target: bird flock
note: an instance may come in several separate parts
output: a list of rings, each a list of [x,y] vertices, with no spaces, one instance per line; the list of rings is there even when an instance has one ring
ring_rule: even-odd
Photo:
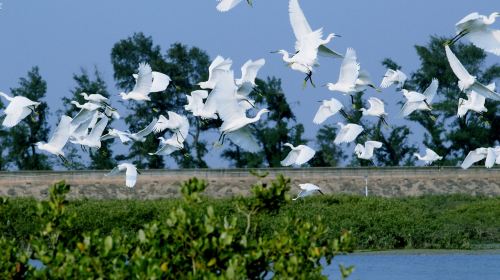
[[[354,49],[349,47],[343,55],[325,46],[340,35],[331,32],[324,38],[323,28],[312,30],[297,0],[290,0],[288,7],[290,22],[295,38],[294,53],[281,49],[273,53],[281,54],[283,62],[291,69],[305,74],[304,87],[309,83],[314,86],[313,76],[320,56],[341,59],[338,81],[325,83],[325,87],[330,91],[352,97],[355,93],[371,89],[379,92],[394,85],[402,93],[406,100],[401,109],[399,117],[406,117],[417,111],[427,111],[432,118],[432,103],[437,94],[439,86],[438,78],[434,78],[424,92],[411,91],[404,88],[407,75],[398,69],[387,69],[379,87],[375,85],[368,72],[361,67]],[[250,93],[257,88],[255,81],[259,71],[265,64],[265,59],[249,60],[241,67],[241,78],[235,78],[231,59],[218,56],[211,63],[208,70],[208,80],[198,82],[199,89],[186,96],[188,103],[184,106],[185,112],[203,120],[220,119],[222,123],[219,128],[220,135],[213,147],[220,147],[228,140],[242,149],[254,153],[259,152],[261,148],[252,133],[253,125],[271,110],[267,108],[256,108],[256,102],[250,98]],[[154,116],[148,126],[138,132],[122,131],[108,126],[110,119],[120,119],[119,111],[111,106],[108,98],[98,94],[81,93],[86,103],[70,102],[80,110],[74,117],[63,115],[48,142],[35,143],[38,149],[59,157],[65,162],[63,149],[68,142],[78,145],[83,149],[100,149],[102,141],[117,138],[121,143],[144,142],[150,134],[165,134],[159,137],[160,145],[156,151],[150,151],[150,155],[166,156],[184,148],[190,125],[187,116],[170,111],[165,115]],[[456,23],[456,36],[443,46],[450,66],[458,81],[458,88],[467,95],[467,99],[458,98],[457,116],[462,119],[469,110],[481,114],[486,111],[485,99],[500,100],[500,94],[495,91],[495,84],[484,85],[468,72],[449,47],[463,38],[487,52],[500,56],[500,30],[490,28],[500,14],[496,12],[488,16],[471,13]],[[150,102],[150,95],[164,91],[172,82],[167,74],[154,71],[146,61],[137,66],[137,73],[129,73],[136,79],[132,91],[120,93],[121,98],[130,102]],[[40,103],[21,96],[12,97],[0,91],[0,93],[9,103],[4,112],[3,126],[9,128],[13,127],[34,112]],[[500,163],[500,146],[479,148],[468,153],[461,166],[465,169],[485,158],[485,166],[489,168]],[[301,166],[315,157],[315,150],[305,145],[294,146],[291,142],[284,144],[291,150],[281,162],[282,166]],[[338,113],[348,119],[342,103],[334,97],[322,101],[312,122],[319,125]],[[338,122],[340,129],[333,142],[338,145],[355,142],[359,135],[366,132],[360,124]],[[387,127],[387,114],[382,100],[371,96],[368,100],[369,108],[361,108],[362,116],[379,118]],[[353,153],[360,159],[371,161],[377,149],[382,147],[382,142],[368,140],[363,144],[357,143]],[[125,171],[127,188],[135,186],[139,172],[133,164],[124,162],[117,165],[106,177]],[[427,147],[424,155],[414,154],[427,165],[444,158]],[[217,11],[228,12],[244,0],[218,0]],[[317,192],[322,193],[318,185],[300,184],[301,191],[294,200]],[[251,6],[253,1],[245,0]],[[249,111],[255,116],[249,117]]]

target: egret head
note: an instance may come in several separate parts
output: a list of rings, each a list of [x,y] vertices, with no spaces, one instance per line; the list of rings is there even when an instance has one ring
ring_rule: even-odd
[[[361,156],[362,153],[364,149],[363,145],[359,144],[358,143],[355,147],[354,151],[355,153],[358,157]]]
[[[126,100],[129,99],[127,94],[125,92],[122,92],[118,94],[122,97],[122,99]]]
[[[83,91],[80,95],[84,97],[84,99],[86,99],[87,101],[88,97],[88,94],[84,92]]]

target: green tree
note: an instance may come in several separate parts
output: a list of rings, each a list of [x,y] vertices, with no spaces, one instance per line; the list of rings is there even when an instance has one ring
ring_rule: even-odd
[[[151,101],[144,103],[140,103],[133,101],[127,101],[127,107],[135,114],[130,114],[125,120],[131,131],[138,131],[144,128],[158,112],[165,114],[168,110],[183,114],[186,101],[186,95],[197,88],[196,84],[208,77],[209,56],[201,49],[176,43],[171,46],[163,56],[160,46],[154,44],[152,38],[146,36],[142,33],[135,33],[134,35],[115,44],[111,53],[111,58],[114,69],[114,77],[119,88],[125,91],[131,90],[135,82],[131,74],[136,73],[139,62],[146,62],[150,64],[153,70],[164,73],[170,76],[173,85],[169,86],[164,92],[150,94]],[[186,141],[184,153],[174,153],[173,156],[179,166],[186,168],[193,168],[208,167],[203,158],[207,152],[206,144],[201,138],[201,132],[211,128],[211,122],[202,122],[188,114],[191,127],[190,133],[192,137]],[[163,168],[165,164],[162,156],[151,156],[147,154],[154,151],[158,148],[159,140],[152,136],[143,143],[133,143],[129,155],[120,158],[133,159],[139,168]]]
[[[337,135],[337,128],[333,125],[325,125],[319,129],[316,138],[317,151],[314,157],[310,162],[310,165],[314,167],[333,167],[340,166],[347,157],[341,147],[334,144],[333,140]]]
[[[109,93],[105,82],[97,68],[95,68],[93,73],[94,75],[94,79],[91,78],[87,70],[81,68],[81,74],[73,74],[73,79],[76,83],[75,88],[71,90],[71,98],[63,97],[64,110],[64,114],[73,117],[81,110],[73,105],[71,101],[76,101],[81,104],[88,102],[81,96],[82,91],[91,94],[100,94],[109,98]],[[111,145],[113,144],[114,140],[101,141],[101,148],[97,150],[89,150],[90,163],[87,168],[99,170],[104,169],[111,169],[116,165],[112,155]],[[85,168],[85,164],[80,160],[78,149],[73,145],[68,145],[66,148],[68,156],[72,169],[81,169]]]
[[[262,148],[262,152],[256,154],[243,151],[237,146],[230,144],[230,148],[225,150],[222,154],[223,157],[230,160],[231,164],[237,167],[255,167],[265,165],[271,167],[280,167],[280,161],[284,159],[289,152],[289,148],[284,148],[284,144],[288,142],[294,145],[305,144],[307,141],[302,138],[304,128],[302,124],[296,122],[296,118],[287,101],[281,85],[281,80],[274,77],[268,77],[266,81],[258,79],[256,81],[258,90],[251,93],[250,96],[255,99],[256,108],[270,108],[271,111],[266,118],[261,118],[254,126],[254,135]]]
[[[28,73],[26,78],[20,78],[19,87],[11,89],[12,94],[16,96],[24,96],[34,101],[42,103],[37,107],[36,112],[31,114],[17,125],[8,131],[10,147],[8,154],[8,160],[15,165],[15,167],[21,170],[42,170],[51,169],[51,165],[46,154],[38,154],[35,143],[41,141],[47,141],[49,131],[49,127],[47,120],[49,113],[49,109],[46,102],[40,100],[46,96],[47,85],[40,74],[38,67],[33,67]]]
[[[469,151],[482,146],[492,146],[500,141],[500,115],[498,109],[500,102],[487,99],[485,105],[488,111],[481,115],[471,111],[462,119],[457,117],[458,98],[466,98],[466,94],[461,92],[456,84],[458,80],[452,71],[447,60],[443,45],[449,38],[431,36],[428,44],[424,46],[414,46],[422,64],[411,76],[408,86],[421,92],[428,86],[434,77],[439,79],[439,87],[438,94],[432,106],[432,113],[434,117],[424,112],[416,112],[410,115],[410,120],[418,123],[426,130],[424,144],[444,157],[444,164],[454,165],[461,160]],[[496,79],[500,78],[500,64],[494,64],[486,67],[486,55],[484,51],[470,44],[458,43],[451,47],[453,51],[461,61],[466,69],[482,83],[488,84]]]

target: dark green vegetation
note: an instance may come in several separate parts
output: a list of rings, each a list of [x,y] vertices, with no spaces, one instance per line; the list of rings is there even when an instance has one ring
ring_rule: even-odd
[[[462,120],[456,117],[459,97],[465,98],[466,94],[459,91],[456,78],[450,68],[445,55],[443,44],[449,38],[431,37],[428,44],[414,47],[421,63],[415,73],[410,73],[405,88],[423,92],[433,77],[439,78],[439,91],[433,105],[432,116],[427,112],[414,112],[407,121],[418,123],[425,131],[423,144],[444,157],[440,165],[455,165],[463,159],[469,151],[479,147],[495,146],[500,140],[499,102],[486,99],[487,112],[483,114],[468,113]],[[151,120],[153,114],[166,114],[169,110],[185,115],[186,94],[198,89],[197,83],[206,80],[211,59],[205,51],[197,47],[174,43],[166,49],[155,43],[153,38],[140,33],[136,33],[116,43],[111,50],[111,58],[116,86],[119,90],[128,91],[133,87],[134,81],[132,74],[136,72],[139,62],[149,62],[154,70],[166,73],[172,78],[172,84],[164,92],[152,94],[150,103],[126,102],[122,104],[135,113],[121,112],[131,132],[141,131]],[[236,146],[227,144],[220,154],[234,167],[277,167],[289,150],[282,145],[288,141],[294,145],[307,144],[317,151],[315,158],[309,162],[309,166],[338,166],[347,163],[351,166],[366,166],[374,163],[352,157],[352,150],[337,146],[333,143],[338,127],[327,121],[318,131],[315,140],[304,139],[304,120],[297,120],[278,77],[264,77],[256,80],[257,88],[251,95],[259,108],[269,107],[272,112],[255,124],[254,135],[264,151],[254,154],[246,153]],[[49,108],[47,103],[43,103],[37,108],[37,113],[26,119],[13,129],[0,128],[0,170],[18,169],[25,170],[41,170],[61,167],[61,163],[37,151],[33,145],[38,141],[46,141],[49,135],[49,127],[47,120]],[[394,125],[391,119],[397,116],[388,117],[389,127],[385,127],[377,118],[362,118],[359,109],[368,105],[362,91],[355,95],[353,106],[344,103],[347,115],[344,121],[360,124],[366,129],[356,142],[363,143],[368,139],[383,142],[383,147],[376,152],[374,162],[377,166],[411,166],[415,164],[414,152],[418,149],[408,125]],[[147,155],[156,150],[159,142],[156,135],[150,135],[144,143],[134,143],[125,154],[113,155],[112,141],[105,141],[100,150],[90,152],[90,162],[81,159],[81,152],[69,144],[65,149],[70,163],[66,169],[109,169],[118,161],[126,160],[135,164],[140,168],[168,168],[164,157]],[[218,121],[203,121],[187,113],[191,126],[184,150],[171,154],[175,162],[180,168],[202,168],[209,167],[205,159],[218,132]],[[63,100],[64,108],[60,113],[75,115],[76,109],[69,101],[76,100],[82,103],[81,92],[98,93],[107,96],[116,94],[116,89],[110,89],[97,68],[92,71],[82,69],[73,76],[75,85]],[[471,74],[485,85],[500,77],[500,64],[486,65],[487,56],[483,51],[469,44],[458,43],[451,48]],[[45,97],[47,85],[36,66],[24,78],[20,78],[18,87],[10,90],[13,95],[23,95],[35,100]],[[402,68],[389,58],[381,63],[388,68]],[[375,83],[379,82],[380,74],[372,73]],[[4,105],[0,99],[0,109]],[[334,61],[324,63],[339,63]]]
[[[237,202],[205,200],[200,194],[208,184],[195,178],[184,183],[181,189],[182,199],[166,201],[134,202],[103,202],[79,201],[69,202],[64,198],[70,187],[62,182],[50,187],[50,201],[12,200],[0,199],[0,215],[2,222],[0,241],[0,278],[81,279],[260,279],[270,278],[269,271],[278,278],[315,279],[327,279],[322,274],[322,263],[331,264],[335,255],[352,251],[353,243],[350,232],[329,227],[327,222],[317,215],[309,215],[305,217],[281,217],[282,209],[291,201],[286,193],[290,187],[290,180],[280,177],[268,186],[258,185],[253,187],[254,198]],[[353,268],[340,266],[342,279],[350,274]],[[31,258],[40,261],[43,265],[37,269],[28,263]],[[269,220],[276,216],[279,227],[269,227]]]

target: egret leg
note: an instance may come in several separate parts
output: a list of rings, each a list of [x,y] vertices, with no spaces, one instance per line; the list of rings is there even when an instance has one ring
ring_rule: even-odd
[[[388,128],[389,128],[389,126],[386,120],[382,115],[380,118],[380,119],[384,125],[385,126]]]
[[[352,95],[350,95],[351,99],[351,102],[354,108],[354,96]]]

